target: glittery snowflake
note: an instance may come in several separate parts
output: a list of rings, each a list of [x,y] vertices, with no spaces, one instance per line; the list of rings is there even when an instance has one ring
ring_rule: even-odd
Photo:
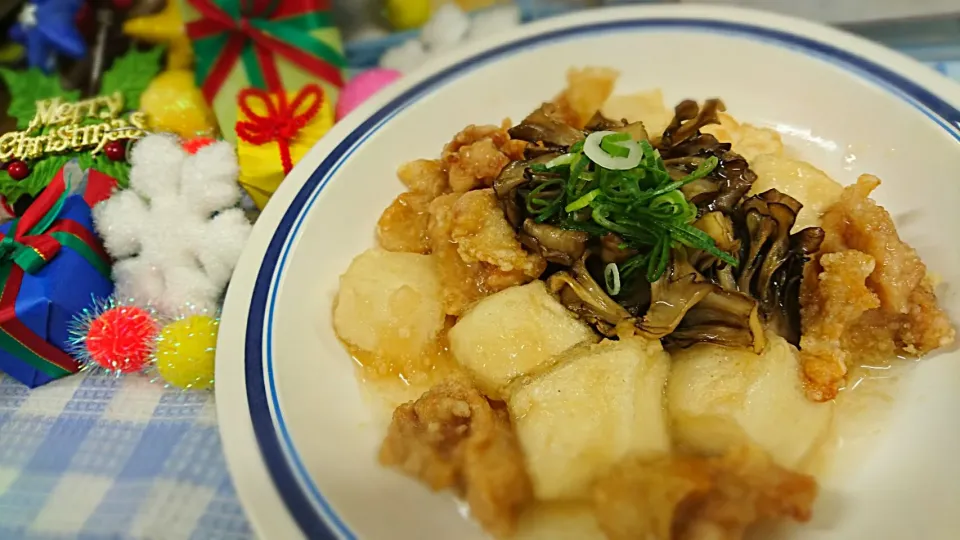
[[[113,269],[118,296],[133,297],[153,305],[165,317],[176,317],[183,305],[193,304],[202,309],[215,310],[252,227],[241,209],[235,207],[242,196],[236,180],[239,172],[234,149],[226,142],[211,143],[192,154],[184,150],[175,138],[160,134],[147,136],[136,144],[131,153],[130,188],[119,192],[95,208],[94,213],[97,229],[107,250],[117,261]]]

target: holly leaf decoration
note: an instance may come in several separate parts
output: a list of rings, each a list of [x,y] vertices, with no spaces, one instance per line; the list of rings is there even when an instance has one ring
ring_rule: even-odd
[[[81,170],[84,171],[93,167],[93,166],[96,161],[96,157],[92,155],[88,152],[85,152],[78,155],[78,165]]]
[[[94,169],[114,178],[117,182],[119,189],[125,189],[129,187],[129,180],[130,164],[125,161],[114,161],[105,156],[101,155],[97,157],[97,161],[94,165]]]
[[[58,171],[74,157],[66,155],[53,155],[31,163],[31,169],[29,175],[22,180],[14,180],[5,169],[0,174],[0,193],[11,206],[22,196],[27,195],[35,198],[52,180]]]
[[[111,67],[103,76],[100,95],[108,95],[118,91],[123,94],[126,110],[135,110],[139,108],[140,96],[151,81],[161,71],[160,58],[163,51],[163,47],[157,47],[144,52],[132,49],[124,55],[116,59]]]
[[[103,153],[94,156],[89,153],[84,153],[78,156],[78,165],[81,170],[85,171],[89,169],[93,169],[110,176],[116,180],[119,188],[126,189],[129,185],[129,180],[130,164],[126,161],[113,161]]]
[[[47,99],[59,96],[63,97],[65,101],[74,101],[79,99],[80,92],[76,90],[69,91],[62,88],[58,77],[45,75],[41,70],[34,68],[24,71],[16,71],[5,68],[0,68],[0,76],[4,81],[11,96],[11,100],[8,110],[8,114],[17,119],[17,129],[25,129],[36,114],[36,101]]]

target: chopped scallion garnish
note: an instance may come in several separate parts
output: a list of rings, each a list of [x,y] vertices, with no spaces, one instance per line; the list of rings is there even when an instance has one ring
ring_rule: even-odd
[[[601,190],[598,188],[587,193],[575,201],[567,205],[564,209],[567,212],[574,212],[588,206],[595,198],[601,194]]]
[[[666,271],[673,247],[684,246],[702,250],[732,265],[737,266],[737,259],[717,247],[711,237],[692,225],[697,215],[697,207],[687,200],[681,190],[684,185],[711,174],[719,164],[718,158],[712,156],[702,160],[695,170],[678,180],[671,177],[658,151],[647,141],[633,141],[627,133],[601,132],[591,133],[586,139],[571,146],[568,153],[555,158],[546,164],[531,165],[533,172],[547,172],[556,176],[540,183],[525,195],[526,209],[538,223],[546,222],[598,236],[612,232],[620,236],[626,246],[637,251],[636,255],[618,265],[607,265],[604,272],[610,294],[619,294],[622,280],[630,278],[641,269],[649,282],[655,281]]]
[[[607,291],[611,296],[616,296],[621,291],[621,283],[619,270],[616,263],[611,262],[605,267],[604,274],[604,278]]]
[[[546,169],[551,169],[562,166],[570,164],[576,157],[576,153],[567,153],[559,156],[553,159],[546,163]]]
[[[630,152],[629,148],[616,144],[630,140],[629,134],[623,133],[614,133],[605,136],[601,139],[600,146],[602,150],[614,157],[627,157]]]

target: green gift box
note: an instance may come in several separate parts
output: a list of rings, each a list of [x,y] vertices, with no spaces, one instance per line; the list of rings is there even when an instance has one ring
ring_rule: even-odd
[[[225,140],[236,143],[237,99],[241,89],[251,87],[276,92],[298,89],[308,83],[320,83],[327,98],[335,102],[344,81],[342,71],[345,64],[339,32],[332,21],[330,0],[179,0],[182,4],[182,13],[187,33],[193,44],[196,59],[195,72],[198,85],[213,108]]]

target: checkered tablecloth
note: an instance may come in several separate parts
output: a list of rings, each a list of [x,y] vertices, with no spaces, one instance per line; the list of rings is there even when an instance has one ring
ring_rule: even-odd
[[[32,391],[0,373],[0,540],[85,540],[239,540],[253,537],[228,476],[218,433],[213,395],[207,392],[187,393],[168,391],[137,376],[120,379],[102,375],[80,375],[62,379]]]
[[[217,426],[213,395],[209,393],[186,393],[167,391],[137,376],[118,379],[101,375],[80,375],[63,379],[32,391],[0,373],[0,540],[241,540],[253,537],[227,473]],[[931,63],[934,68],[960,81],[960,61]]]

